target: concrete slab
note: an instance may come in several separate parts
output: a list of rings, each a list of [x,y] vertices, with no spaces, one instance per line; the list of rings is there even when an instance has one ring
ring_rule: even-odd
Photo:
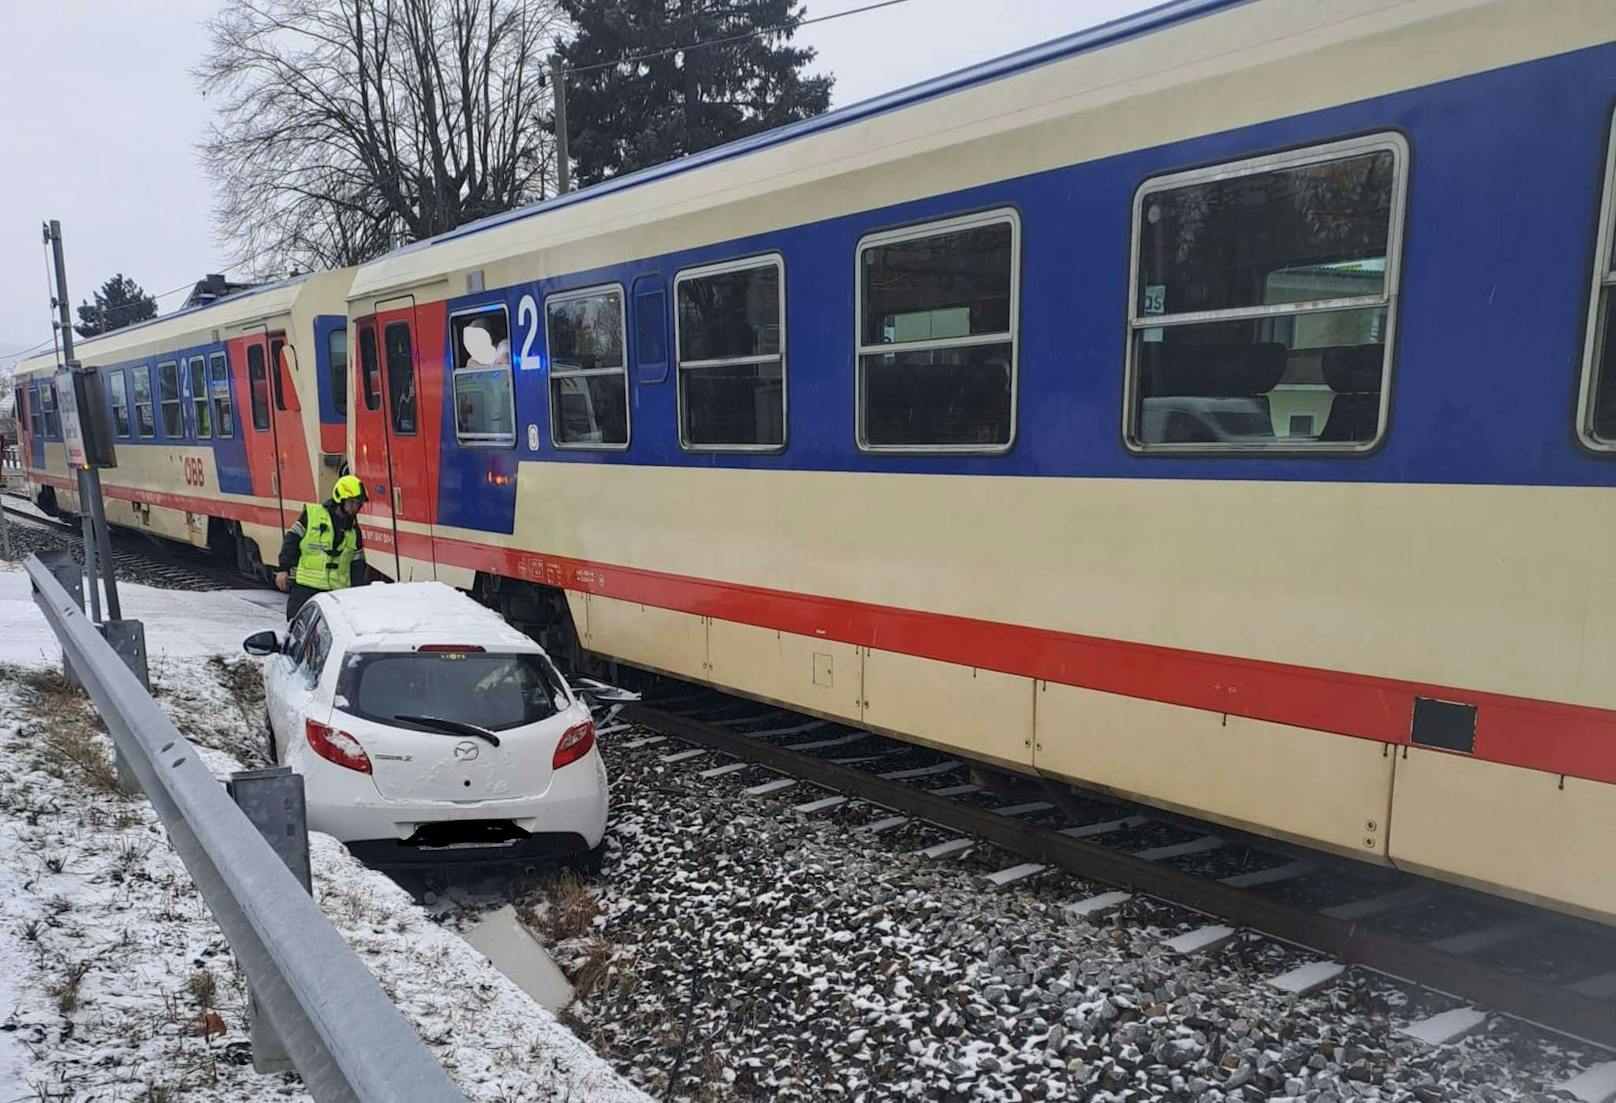
[[[908,822],[908,817],[900,816],[890,816],[861,825],[857,830],[864,833],[879,834],[896,828]]]
[[[1267,982],[1270,986],[1294,995],[1307,995],[1329,984],[1345,970],[1345,965],[1330,961],[1319,961],[1303,965],[1271,978]]]
[[[759,738],[776,738],[805,733],[822,729],[831,725],[832,721],[820,720],[811,720],[806,722],[747,733],[750,737]]]
[[[958,760],[951,760],[928,766],[888,772],[879,775],[882,779],[895,780],[905,780],[915,778],[933,776],[953,771],[964,764]]]
[[[1609,1103],[1616,1098],[1616,1060],[1595,1065],[1556,1086],[1556,1091],[1570,1094],[1581,1103]]]
[[[1001,888],[1032,876],[1045,870],[1047,865],[1039,863],[1024,863],[991,873],[986,875],[986,879],[994,886]]]
[[[797,805],[794,810],[806,814],[811,814],[837,807],[847,802],[849,797],[838,795],[823,798]]]
[[[931,858],[939,858],[955,855],[969,849],[975,845],[975,840],[967,838],[960,838],[947,841],[924,848],[919,852],[924,856]]]
[[[1439,1046],[1451,1043],[1480,1028],[1488,1018],[1487,1012],[1467,1007],[1454,1009],[1434,1015],[1399,1028],[1400,1033],[1431,1045]]]
[[[1043,801],[1034,801],[1000,807],[990,810],[998,815],[1013,818],[1049,810],[1054,807],[1052,803]]]
[[[743,789],[744,795],[755,796],[767,795],[790,788],[798,784],[797,779],[787,778],[782,778]]]
[[[786,749],[804,752],[847,745],[860,741],[869,737],[868,733],[860,732],[799,744],[788,745]]]
[[[1248,888],[1275,883],[1296,878],[1312,872],[1318,868],[1316,863],[1308,860],[1299,860],[1270,868],[1221,878],[1221,883],[1232,887]]]
[[[735,762],[701,771],[698,776],[705,779],[716,778],[743,771],[749,768],[751,764],[746,762]]]
[[[1170,951],[1181,954],[1208,952],[1220,948],[1232,939],[1237,932],[1235,928],[1223,925],[1207,925],[1163,941],[1163,945]]]
[[[1515,919],[1431,942],[1428,946],[1435,950],[1456,955],[1466,955],[1519,939],[1538,929],[1539,923],[1525,919]]]
[[[904,752],[894,749],[873,754],[831,759],[832,763],[843,765],[854,765],[877,761],[895,756]]]
[[[1218,836],[1206,835],[1180,843],[1146,849],[1134,852],[1133,856],[1142,860],[1156,861],[1196,854],[1222,847],[1225,842]]]
[[[612,724],[597,728],[596,732],[597,738],[613,735],[619,732],[632,729],[632,725],[620,723],[618,724]]]
[[[660,735],[653,735],[628,742],[624,745],[626,749],[632,750],[654,745],[665,741],[668,737]]]
[[[708,748],[696,748],[660,756],[659,761],[665,764],[672,764],[686,761],[712,752]]]
[[[1074,918],[1097,919],[1115,910],[1131,898],[1131,893],[1120,891],[1112,891],[1064,905],[1062,909],[1065,914]]]
[[[1429,896],[1432,889],[1416,884],[1379,896],[1322,909],[1321,914],[1341,920],[1353,920],[1360,919],[1421,902]]]
[[[1125,817],[1062,829],[1060,833],[1072,838],[1083,838],[1101,835],[1138,826],[1149,821],[1149,817],[1140,815]]]
[[[972,794],[981,791],[982,786],[973,784],[962,784],[934,790],[927,790],[931,795],[950,798],[959,796]]]
[[[480,952],[500,971],[537,1002],[552,1012],[558,1012],[569,1004],[573,997],[573,988],[560,968],[517,916],[512,906],[507,904],[495,910],[465,933],[465,941]]]

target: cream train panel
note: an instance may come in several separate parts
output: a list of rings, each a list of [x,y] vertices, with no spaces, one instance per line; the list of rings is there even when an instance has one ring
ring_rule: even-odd
[[[1397,760],[1389,856],[1397,865],[1579,913],[1607,923],[1616,912],[1616,850],[1611,847],[1610,826],[1616,819],[1616,786],[1492,763],[1436,751],[1411,748]]]
[[[861,716],[863,657],[858,646],[715,619],[707,624],[708,671],[703,679],[719,686],[744,690],[747,694],[816,714],[857,722]]]
[[[1608,488],[976,477],[528,463],[519,478],[518,535],[533,549],[589,561],[1129,641],[1616,709],[1616,618],[1590,616],[1589,583],[1607,571],[1608,549],[1616,545],[1616,515]]]
[[[1036,702],[1035,766],[1042,773],[1098,787],[1265,834],[1297,840],[1367,860],[1384,858],[1395,759],[1386,744],[1057,684],[1041,683]]]
[[[911,741],[956,750],[975,758],[1000,763],[1025,771],[1032,769],[1033,681],[1027,678],[885,651],[864,648],[864,723],[871,728],[899,733]]]
[[[705,618],[589,594],[584,603],[588,607],[580,621],[574,604],[575,625],[579,627],[585,646],[631,662],[687,679],[707,680],[707,627]]]
[[[778,228],[784,209],[800,224],[1225,130],[1531,60],[1616,36],[1616,6],[1599,0],[1333,0],[1329,3],[1248,4],[962,90],[642,186],[373,262],[361,269],[352,286],[355,299],[416,285],[418,302],[441,299],[465,284],[444,275],[482,268],[488,287],[529,280],[535,272],[576,271]]]

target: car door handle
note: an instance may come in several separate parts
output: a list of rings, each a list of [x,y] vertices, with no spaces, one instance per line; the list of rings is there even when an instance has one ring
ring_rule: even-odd
[[[392,494],[393,498],[393,509],[395,514],[402,513],[402,488],[398,486],[394,486]]]

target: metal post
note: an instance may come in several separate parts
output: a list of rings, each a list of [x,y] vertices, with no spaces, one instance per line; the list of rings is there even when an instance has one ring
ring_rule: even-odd
[[[68,593],[80,610],[84,608],[82,578],[79,565],[67,550],[51,550],[38,553],[38,559],[50,572],[60,586]],[[76,687],[82,684],[64,649],[63,662],[64,677]]]
[[[554,116],[558,173],[557,177],[558,183],[557,194],[564,194],[571,190],[565,72],[560,58],[552,53],[549,61],[554,105]]]
[[[286,766],[232,773],[226,787],[237,805],[294,875],[307,893],[312,894],[303,778]],[[256,995],[249,992],[249,1024],[254,1070],[262,1074],[290,1071],[295,1067],[284,1044],[263,1012]]]
[[[78,470],[77,479],[85,543],[85,566],[91,597],[92,620],[100,620],[100,593],[97,581],[97,557],[105,579],[108,613],[111,619],[121,619],[121,612],[112,565],[110,538],[105,521],[99,473],[91,465]],[[64,248],[59,220],[50,220],[44,234],[52,247],[56,289],[55,302],[58,312],[64,364],[74,363],[73,331],[65,270]]]

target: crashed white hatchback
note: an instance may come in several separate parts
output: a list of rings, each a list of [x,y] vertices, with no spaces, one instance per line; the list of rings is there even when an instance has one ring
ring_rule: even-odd
[[[518,862],[567,858],[598,866],[607,817],[608,784],[590,713],[535,642],[468,597],[440,582],[360,587],[318,595],[304,606],[282,637],[263,631],[244,641],[248,653],[266,656],[265,685],[272,758],[304,776],[309,828],[336,836],[363,860],[391,866],[475,861]]]

